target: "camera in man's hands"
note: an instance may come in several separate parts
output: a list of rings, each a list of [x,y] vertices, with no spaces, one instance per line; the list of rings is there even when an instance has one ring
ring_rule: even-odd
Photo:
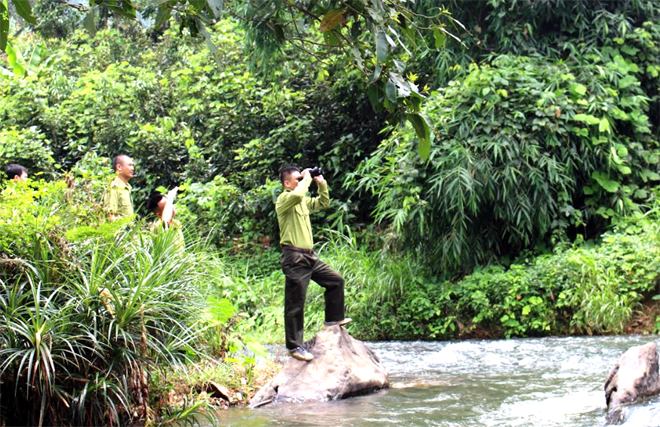
[[[310,176],[313,178],[323,174],[323,171],[321,167],[315,166],[314,168],[310,169]]]
[[[323,169],[317,166],[316,166],[313,168],[309,169],[310,176],[313,178],[323,174]],[[302,180],[303,179],[301,175],[298,179],[298,180]]]

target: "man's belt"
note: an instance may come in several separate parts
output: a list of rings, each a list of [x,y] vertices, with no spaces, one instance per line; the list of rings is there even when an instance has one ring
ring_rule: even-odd
[[[314,255],[314,250],[310,249],[306,249],[293,246],[281,246],[282,250],[290,251],[299,252],[312,255],[313,253]]]

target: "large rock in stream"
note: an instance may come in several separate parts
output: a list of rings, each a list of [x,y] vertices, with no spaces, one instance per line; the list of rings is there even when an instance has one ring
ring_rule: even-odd
[[[632,347],[621,356],[618,363],[609,374],[605,384],[605,395],[608,409],[607,422],[613,424],[623,423],[624,419],[623,408],[641,398],[654,396],[660,393],[660,380],[657,347],[655,343],[650,343],[643,346]]]
[[[342,326],[333,326],[320,332],[304,345],[315,357],[310,363],[290,358],[278,375],[258,391],[251,401],[251,407],[257,407],[276,402],[298,402],[335,400],[365,394],[389,386],[387,374],[376,355],[360,341],[352,338]]]

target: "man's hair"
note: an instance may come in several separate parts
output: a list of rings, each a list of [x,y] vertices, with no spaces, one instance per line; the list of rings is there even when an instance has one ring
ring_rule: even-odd
[[[284,184],[284,181],[289,178],[290,175],[294,172],[300,172],[300,170],[298,167],[289,165],[290,166],[286,166],[280,170],[279,175],[281,183]]]
[[[27,168],[21,165],[17,164],[8,164],[5,169],[6,174],[7,178],[11,180],[18,176],[19,178],[24,172],[26,173],[28,172]]]
[[[152,195],[147,204],[147,208],[151,211],[155,213],[159,212],[158,211],[158,205],[163,198],[166,197],[161,193],[157,192]]]
[[[120,154],[113,157],[112,164],[113,171],[117,171],[117,166],[121,163],[123,163],[123,159],[125,158],[129,158],[130,157],[124,154]]]

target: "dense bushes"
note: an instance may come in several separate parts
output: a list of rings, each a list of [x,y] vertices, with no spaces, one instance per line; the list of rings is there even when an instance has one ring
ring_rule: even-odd
[[[427,162],[415,155],[416,137],[412,128],[396,130],[361,166],[352,180],[377,197],[376,219],[392,225],[402,234],[408,247],[424,247],[431,258],[440,260],[438,268],[471,268],[540,244],[551,244],[550,235],[591,238],[604,231],[611,217],[634,215],[653,199],[652,189],[660,179],[658,172],[660,154],[657,133],[660,127],[649,118],[649,97],[642,89],[642,81],[659,85],[658,60],[652,66],[635,57],[642,48],[614,45],[568,61],[555,61],[540,57],[498,56],[481,65],[473,65],[463,79],[453,82],[430,97],[426,104],[426,113],[438,131]],[[642,45],[645,39],[647,53],[657,52],[660,36],[657,25],[646,23],[634,33]]]
[[[600,245],[571,248],[531,260],[524,264],[516,264],[507,269],[500,267],[486,267],[453,284],[446,283],[426,288],[420,297],[436,308],[436,313],[430,316],[420,316],[417,308],[420,304],[403,304],[397,314],[414,326],[393,330],[419,336],[445,336],[454,337],[486,332],[485,336],[530,336],[547,335],[621,333],[640,306],[640,302],[658,293],[657,280],[660,275],[658,259],[660,228],[654,226],[639,235],[616,234],[606,235]]]
[[[149,395],[150,380],[175,367],[182,376],[212,350],[227,351],[221,344],[228,331],[209,329],[210,325],[224,324],[228,319],[215,312],[207,299],[215,296],[221,275],[215,276],[222,262],[190,245],[183,251],[173,244],[175,234],[166,232],[154,237],[143,231],[144,224],[131,225],[126,221],[106,224],[102,211],[95,202],[104,185],[84,168],[94,166],[97,159],[89,155],[69,177],[68,181],[38,182],[9,182],[0,191],[0,367],[0,425],[124,425],[136,421],[165,421],[159,407],[162,397]],[[174,418],[188,413],[190,408],[167,408]]]
[[[438,270],[468,271],[478,265],[514,257],[523,249],[552,246],[557,240],[595,237],[607,229],[613,216],[636,214],[653,198],[649,189],[658,182],[660,43],[659,9],[650,2],[607,2],[596,5],[583,1],[519,4],[508,1],[479,2],[472,14],[461,1],[446,5],[467,28],[454,28],[466,45],[436,33],[434,41],[445,49],[435,57],[421,45],[412,60],[411,78],[440,87],[426,100],[426,112],[437,133],[428,164],[416,156],[417,139],[412,129],[383,128],[386,120],[372,111],[362,76],[333,56],[323,64],[290,49],[273,55],[267,70],[256,68],[243,51],[244,35],[232,21],[217,23],[212,35],[220,60],[185,33],[166,29],[157,42],[135,31],[101,30],[93,39],[81,31],[63,41],[49,41],[53,56],[29,77],[0,79],[0,124],[21,133],[30,128],[65,171],[91,151],[103,157],[125,151],[137,159],[135,205],[142,205],[153,188],[187,184],[189,209],[204,234],[213,229],[216,240],[273,238],[277,232],[269,201],[277,169],[284,163],[325,166],[334,197],[344,202],[333,224],[363,225],[375,217],[404,236],[400,246],[424,251]],[[358,172],[341,187],[337,184],[364,160]],[[436,5],[419,2],[420,12]],[[353,192],[359,185],[371,191]]]
[[[54,176],[53,169],[55,162],[51,148],[50,143],[40,131],[34,127],[20,129],[4,129],[0,130],[0,165],[5,165],[9,163],[18,163],[30,169],[33,173],[39,171],[45,172],[48,178]]]
[[[436,55],[420,55],[416,60],[420,81],[440,88],[425,102],[427,117],[437,128],[428,163],[423,161],[414,153],[419,144],[412,129],[399,129],[365,161],[347,184],[360,186],[378,199],[374,217],[402,234],[402,246],[419,250],[440,271],[463,272],[494,261],[507,263],[523,249],[551,247],[559,240],[597,237],[621,216],[638,215],[654,197],[650,190],[658,183],[658,151],[660,136],[660,9],[655,1],[592,2],[587,0],[543,2],[492,1],[467,4],[460,1],[448,2],[447,7],[466,28],[455,28],[463,44],[435,33],[435,42],[446,47]],[[419,12],[428,12],[438,5],[433,2],[418,2]]]
[[[197,41],[174,30],[167,30],[158,43],[140,34],[125,35],[117,30],[100,31],[93,39],[81,31],[64,41],[49,41],[54,57],[39,74],[23,78],[0,79],[0,126],[21,132],[30,128],[64,170],[69,170],[89,151],[107,159],[122,151],[134,157],[137,162],[134,199],[138,207],[146,201],[149,193],[159,186],[170,187],[187,183],[197,195],[201,187],[210,189],[205,199],[219,196],[210,183],[224,180],[238,195],[249,190],[259,194],[269,192],[281,166],[290,163],[325,166],[331,180],[354,168],[378,142],[382,121],[375,116],[364,93],[357,89],[360,77],[336,64],[314,65],[295,52],[286,52],[280,66],[260,73],[252,68],[242,49],[242,33],[235,24],[225,21],[216,25],[213,38],[222,58],[218,61]],[[271,206],[247,201],[231,205],[234,212],[246,207],[240,214],[245,223],[217,234],[222,236],[247,233],[252,237],[266,235],[276,226],[269,214]],[[197,210],[203,229],[216,219]],[[346,194],[339,183],[332,188],[335,195]],[[251,226],[245,222],[254,214],[271,222],[255,219]],[[34,171],[47,169],[40,163],[33,163]],[[213,203],[227,205],[220,196]]]

